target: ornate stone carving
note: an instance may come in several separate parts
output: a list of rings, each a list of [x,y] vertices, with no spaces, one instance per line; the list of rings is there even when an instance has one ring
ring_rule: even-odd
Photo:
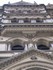
[[[10,59],[3,61],[5,62],[0,63],[0,70],[4,70],[5,67],[12,66],[10,65],[16,63],[14,62],[19,62],[27,58],[32,56],[33,55],[38,57],[45,58],[45,59],[53,62],[53,56],[49,54],[47,54],[44,52],[42,52],[38,50],[33,49],[31,50],[30,50],[19,55],[20,56],[17,55],[11,58],[8,58]]]
[[[35,37],[37,35],[34,33],[26,33],[23,35],[27,38],[31,39]]]

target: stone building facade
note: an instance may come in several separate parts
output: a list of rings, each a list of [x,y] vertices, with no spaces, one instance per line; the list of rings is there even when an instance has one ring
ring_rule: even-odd
[[[4,4],[4,5],[0,7],[0,70],[53,70],[53,5],[51,4],[46,5],[46,7],[44,4],[40,4],[38,5],[35,1],[34,4],[32,3],[25,2],[21,0],[21,1],[14,3]]]

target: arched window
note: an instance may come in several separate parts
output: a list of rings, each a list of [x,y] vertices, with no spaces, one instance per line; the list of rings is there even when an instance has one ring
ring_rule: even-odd
[[[37,48],[40,50],[49,50],[50,48],[45,45],[41,44],[42,45],[38,45]]]
[[[17,22],[19,21],[15,18],[14,17],[11,21],[12,23]]]
[[[26,22],[30,22],[28,18],[25,18],[24,20],[25,24]]]
[[[37,18],[36,21],[37,22],[42,22],[42,19],[41,18]]]
[[[16,45],[12,47],[12,50],[24,50],[24,47],[20,45]]]

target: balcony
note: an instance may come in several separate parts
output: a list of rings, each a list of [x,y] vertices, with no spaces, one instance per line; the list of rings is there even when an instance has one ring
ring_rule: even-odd
[[[46,24],[51,24],[52,23],[53,25],[53,19],[41,19],[39,18],[35,19],[31,19],[27,18],[21,19],[14,18],[12,19],[2,19],[1,21],[5,26],[5,24],[8,25],[12,24],[15,25],[13,24],[17,25],[15,24],[20,25],[21,23],[21,25],[25,24],[26,25],[30,24],[31,25],[36,24],[34,25],[38,24],[37,25],[41,24],[45,25]],[[1,23],[0,22],[0,24],[1,24]]]

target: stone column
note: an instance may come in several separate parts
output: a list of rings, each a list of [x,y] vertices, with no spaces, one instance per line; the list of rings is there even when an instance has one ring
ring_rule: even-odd
[[[35,44],[35,49],[37,49],[37,44]]]
[[[6,43],[5,47],[5,51],[7,51],[8,50],[7,45]]]
[[[11,51],[11,44],[9,43],[7,43],[7,51]]]
[[[29,50],[28,49],[28,45],[29,44],[25,43],[25,51]]]
[[[8,51],[11,51],[11,44],[9,44],[8,47]]]
[[[53,44],[51,44],[50,50],[53,50]]]
[[[38,50],[37,49],[37,45],[34,41],[33,45],[34,43],[34,49]]]

